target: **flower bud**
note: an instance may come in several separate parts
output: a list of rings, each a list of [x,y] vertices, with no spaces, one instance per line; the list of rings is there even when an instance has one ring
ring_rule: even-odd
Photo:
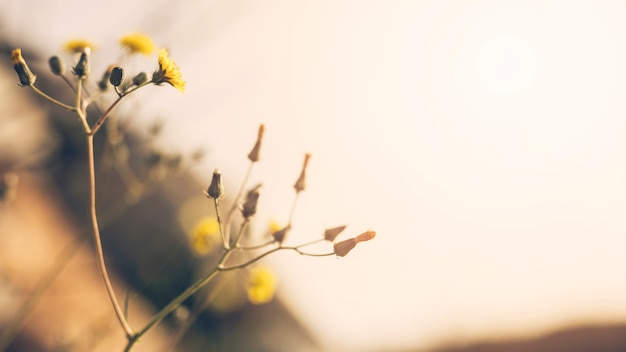
[[[305,188],[306,183],[305,181],[306,173],[306,169],[308,165],[309,160],[311,156],[308,152],[307,154],[306,152],[303,165],[300,175],[298,179],[294,185],[294,187],[297,193],[302,192]]]
[[[98,85],[99,89],[103,92],[107,90],[108,88],[111,72],[115,66],[112,65],[108,67],[108,68],[104,73],[101,79],[98,83]]]
[[[60,76],[64,74],[66,70],[65,62],[60,58],[57,56],[52,56],[49,60],[49,66],[53,74],[56,75]]]
[[[31,71],[21,54],[21,49],[17,48],[12,51],[11,56],[12,61],[14,65],[14,68],[18,75],[20,82],[21,86],[29,86],[35,83],[36,77]]]
[[[256,162],[259,160],[260,154],[260,150],[264,133],[265,128],[263,124],[262,123],[259,127],[258,133],[257,140],[253,148],[249,154],[248,155],[248,159],[252,161],[252,162]]]
[[[283,228],[276,231],[272,232],[272,236],[276,242],[281,243],[283,242],[286,236],[286,235],[291,228],[290,224],[289,226],[288,224],[287,226]]]
[[[346,227],[346,225],[342,225],[344,226],[339,226],[334,228],[328,229],[325,230],[324,235],[324,239],[328,241],[333,242],[336,238]]]
[[[346,256],[356,245],[358,243],[355,238],[350,238],[350,239],[339,242],[334,244],[334,251],[337,256],[342,257]]]
[[[80,58],[76,65],[73,69],[73,73],[79,77],[80,78],[86,78],[90,72],[89,58],[91,49],[89,47],[85,47],[82,52],[80,56]]]
[[[357,242],[363,242],[368,241],[372,239],[376,236],[376,232],[371,230],[369,230],[359,235],[355,238]]]
[[[115,67],[110,71],[109,81],[113,86],[117,87],[121,85],[124,79],[124,70],[120,67]]]
[[[218,169],[215,169],[212,176],[212,180],[205,194],[210,198],[215,199],[219,199],[224,197],[224,190],[223,185],[221,179],[221,174]]]
[[[134,85],[138,86],[144,83],[148,80],[147,74],[144,72],[142,72],[133,77],[132,81]]]
[[[261,187],[258,185],[252,189],[252,190],[248,191],[246,199],[241,209],[243,215],[246,219],[255,214],[257,209],[258,200],[260,195],[258,189]]]

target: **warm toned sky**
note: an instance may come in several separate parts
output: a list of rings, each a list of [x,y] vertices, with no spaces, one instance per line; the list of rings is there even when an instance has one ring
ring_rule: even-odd
[[[622,1],[458,1],[212,1],[173,5],[169,2],[146,2],[123,14],[115,6],[130,6],[128,2],[108,1],[114,20],[98,6],[77,6],[87,12],[73,24],[68,4],[81,2],[27,1],[1,5],[1,30],[14,41],[40,45],[43,54],[56,52],[63,41],[77,36],[102,41],[102,52],[115,48],[118,36],[140,29],[168,48],[189,82],[186,94],[161,89],[143,95],[149,103],[139,120],[150,121],[157,112],[168,119],[167,136],[171,143],[190,150],[201,144],[211,151],[209,160],[201,169],[208,185],[210,171],[217,166],[235,183],[244,175],[245,157],[254,140],[258,123],[267,124],[266,147],[254,180],[265,180],[259,228],[269,219],[285,220],[292,199],[291,188],[304,152],[312,152],[308,188],[299,205],[292,237],[294,244],[318,235],[323,228],[348,223],[352,235],[372,227],[379,234],[375,241],[361,245],[345,259],[305,258],[284,254],[269,261],[281,274],[281,294],[327,346],[355,349],[427,345],[442,340],[525,333],[583,321],[626,321],[625,233],[626,227],[626,70],[626,3]],[[25,18],[38,26],[26,27]]]

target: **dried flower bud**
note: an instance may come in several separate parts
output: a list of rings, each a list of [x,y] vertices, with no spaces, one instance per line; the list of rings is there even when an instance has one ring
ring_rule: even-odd
[[[289,226],[288,224],[287,226],[283,228],[276,231],[272,232],[272,236],[276,242],[281,243],[283,242],[287,234],[291,228],[290,224]]]
[[[80,56],[80,58],[76,65],[73,69],[73,73],[79,77],[80,78],[86,78],[90,72],[89,58],[91,49],[89,47],[85,47],[82,52]]]
[[[224,196],[224,190],[223,185],[221,179],[221,174],[218,169],[215,169],[212,176],[212,180],[206,192],[205,193],[209,198],[218,199],[223,198]]]
[[[29,86],[35,83],[36,77],[32,72],[22,56],[21,49],[17,48],[12,51],[11,56],[12,61],[14,65],[14,68],[18,75],[20,82],[21,86]]]
[[[326,229],[324,233],[324,239],[328,241],[333,242],[336,238],[346,227],[346,225],[342,225],[344,226],[340,226],[329,229]]]
[[[294,185],[294,187],[297,193],[298,193],[304,190],[306,185],[305,179],[306,177],[306,169],[308,165],[309,160],[311,156],[308,152],[307,154],[306,152],[303,165],[300,175],[298,179]]]
[[[144,72],[142,72],[133,77],[132,81],[134,85],[138,86],[148,81],[148,78],[146,73]]]
[[[241,209],[244,218],[248,218],[256,213],[258,201],[260,194],[258,190],[261,187],[258,185],[249,191],[248,191],[246,199]]]
[[[124,80],[124,70],[120,67],[114,67],[110,72],[109,82],[114,86],[117,87],[121,85]]]
[[[342,257],[346,256],[356,245],[358,243],[356,239],[355,238],[351,238],[334,244],[334,251],[337,256]]]
[[[368,241],[372,239],[376,236],[376,232],[371,230],[369,230],[359,235],[355,238],[357,242],[363,242]]]
[[[64,61],[60,58],[57,56],[52,56],[49,60],[49,66],[53,74],[56,75],[60,76],[64,74],[66,70],[66,66]]]
[[[257,140],[253,148],[249,154],[248,155],[248,159],[252,161],[253,162],[257,162],[259,159],[260,155],[260,151],[263,137],[265,128],[263,124],[262,123],[259,127],[258,133]]]
[[[111,72],[115,67],[116,66],[112,65],[108,67],[108,68],[104,73],[101,79],[98,83],[98,85],[99,89],[103,92],[107,90],[108,89],[110,74],[111,76]]]

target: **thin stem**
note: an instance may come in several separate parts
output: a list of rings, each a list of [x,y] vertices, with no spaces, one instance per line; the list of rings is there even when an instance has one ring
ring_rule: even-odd
[[[188,288],[163,308],[140,330],[134,336],[138,338],[144,334],[155,325],[159,323],[168,315],[181,305],[184,301],[213,279],[222,269],[217,265],[211,272]],[[128,343],[131,343],[130,339]]]
[[[81,236],[78,240],[70,242],[58,255],[53,263],[41,277],[36,284],[34,288],[23,302],[13,318],[10,321],[0,336],[0,351],[4,351],[13,340],[25,321],[36,307],[42,297],[56,279],[69,263],[89,237],[87,236]],[[101,217],[100,224],[104,226],[111,223],[113,220],[118,218],[129,209],[129,207],[136,203],[121,202],[111,208]]]
[[[235,243],[235,247],[239,247],[240,246],[240,242],[243,236],[244,231],[249,222],[249,218],[245,218],[241,225],[240,229],[236,237]]]
[[[93,135],[87,134],[88,157],[90,186],[90,205],[91,223],[94,237],[99,268],[109,297],[117,317],[125,332],[128,338],[129,337],[133,336],[133,332],[125,318],[122,310],[118,302],[107,272],[104,257],[98,224],[96,209],[96,197],[95,166]]]
[[[292,224],[292,220],[294,215],[297,203],[299,199],[300,192],[296,192],[296,193],[290,212],[288,220],[288,226]]]
[[[248,246],[238,246],[235,248],[242,250],[254,250],[259,249],[265,247],[274,243],[276,243],[276,240],[272,239],[264,243],[258,245]]]
[[[230,249],[230,245],[226,236],[224,232],[223,225],[221,217],[219,210],[219,199],[217,198],[213,198],[214,202],[214,205],[217,219],[220,233],[223,241],[223,246],[224,250],[228,250]]]
[[[122,94],[118,94],[118,97],[108,108],[100,117],[96,122],[89,133],[91,135],[95,135],[102,125],[106,120],[115,106],[126,96],[143,87],[151,83],[149,81],[133,88]]]
[[[238,269],[246,267],[256,262],[270,254],[278,251],[285,250],[292,250],[302,255],[308,256],[319,257],[335,255],[335,252],[318,254],[304,252],[299,249],[300,246],[294,247],[280,246],[275,248],[274,248],[263,253],[243,263],[235,265],[229,266],[225,266],[221,263],[217,265],[222,271],[226,271]]]
[[[37,87],[33,85],[29,85],[35,92],[49,101],[67,110],[71,111],[75,111],[75,108],[69,105],[63,103],[51,97],[37,88]]]
[[[229,240],[230,230],[230,224],[233,213],[237,209],[240,198],[251,174],[254,162],[250,162],[249,166],[242,182],[231,207],[228,212],[225,221],[225,235],[227,236],[227,240]]]

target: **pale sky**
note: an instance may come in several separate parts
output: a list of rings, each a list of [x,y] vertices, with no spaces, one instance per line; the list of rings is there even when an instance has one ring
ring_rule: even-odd
[[[128,11],[118,11],[130,2],[113,1],[103,5],[77,6],[77,1],[28,1],[1,4],[2,31],[15,42],[36,43],[44,53],[56,54],[65,40],[81,36],[102,43],[100,51],[114,54],[118,36],[137,29],[155,38],[179,65],[188,84],[184,96],[175,90],[154,89],[137,99],[147,103],[138,119],[148,124],[157,113],[167,120],[166,141],[187,151],[204,145],[211,153],[197,173],[209,184],[211,171],[217,167],[235,184],[242,178],[259,122],[267,126],[263,159],[252,179],[265,182],[257,224],[262,229],[269,219],[286,219],[292,199],[292,188],[305,152],[312,153],[307,189],[297,209],[291,244],[317,237],[326,228],[348,223],[348,236],[372,229],[378,232],[376,240],[360,245],[346,258],[303,258],[288,252],[266,261],[280,273],[280,295],[328,349],[355,350],[428,346],[448,338],[456,340],[529,334],[578,322],[626,321],[625,239],[626,219],[626,109],[622,99],[626,94],[626,26],[624,1],[458,1],[197,1],[175,6],[170,2],[138,2]],[[79,17],[70,4],[87,12]],[[29,31],[25,19],[38,24]]]

